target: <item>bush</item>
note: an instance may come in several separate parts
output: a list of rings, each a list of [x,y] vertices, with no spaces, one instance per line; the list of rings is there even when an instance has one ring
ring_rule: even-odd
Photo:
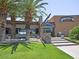
[[[70,29],[69,36],[71,39],[75,39],[79,40],[79,26],[76,27],[74,27],[71,31]]]

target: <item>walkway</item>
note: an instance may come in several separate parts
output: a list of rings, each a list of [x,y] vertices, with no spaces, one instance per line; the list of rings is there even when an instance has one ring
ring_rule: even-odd
[[[68,41],[64,39],[61,39],[60,37],[56,37],[51,39],[53,40],[51,41],[56,47],[57,45],[57,49],[58,48],[66,53],[70,55],[75,59],[79,59],[79,45],[77,45],[74,43]]]

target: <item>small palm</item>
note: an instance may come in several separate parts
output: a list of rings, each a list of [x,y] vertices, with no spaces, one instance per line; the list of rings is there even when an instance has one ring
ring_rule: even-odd
[[[0,43],[0,48],[5,49],[10,48],[8,47],[12,47],[11,50],[11,54],[13,54],[16,50],[19,45],[20,44],[24,46],[29,49],[30,49],[32,48],[28,47],[28,43],[29,45],[30,43],[24,40],[19,40],[17,41],[13,40],[15,41],[7,41]]]

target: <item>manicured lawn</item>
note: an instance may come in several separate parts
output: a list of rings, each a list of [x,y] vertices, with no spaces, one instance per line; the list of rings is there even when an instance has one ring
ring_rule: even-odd
[[[47,43],[45,48],[41,43],[32,43],[31,45],[30,43],[30,47],[33,48],[31,50],[23,46],[19,45],[18,49],[17,50],[14,54],[10,54],[10,50],[12,49],[9,48],[5,50],[1,50],[0,48],[0,59],[74,59],[72,57],[66,54],[60,50],[56,48],[56,47],[49,44],[48,45]]]

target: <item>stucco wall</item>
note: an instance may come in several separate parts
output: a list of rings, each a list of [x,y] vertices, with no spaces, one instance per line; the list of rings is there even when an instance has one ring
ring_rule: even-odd
[[[25,28],[25,25],[23,24],[16,24],[16,28]]]
[[[62,16],[55,16],[53,17],[48,21],[56,23],[55,24],[55,34],[58,34],[56,33],[61,32],[65,34],[66,35],[68,35],[69,32],[73,27],[78,26],[79,26],[79,16],[72,16],[74,17],[74,21],[72,22],[60,22],[61,17],[64,17]]]

